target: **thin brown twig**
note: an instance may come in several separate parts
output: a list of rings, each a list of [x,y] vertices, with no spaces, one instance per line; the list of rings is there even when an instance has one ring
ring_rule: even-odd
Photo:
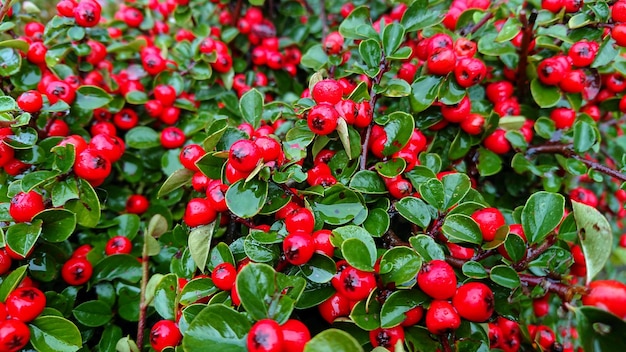
[[[520,15],[520,20],[522,23],[522,40],[520,48],[517,74],[518,96],[519,100],[522,102],[526,95],[526,85],[527,77],[526,73],[527,67],[530,44],[533,39],[534,26],[537,16],[537,11],[532,11],[529,18],[526,17],[526,13],[522,12]]]
[[[378,99],[378,95],[375,91],[377,85],[379,85],[381,81],[384,74],[388,69],[386,58],[383,53],[383,55],[379,64],[379,71],[375,78],[372,80],[372,84],[370,88],[370,116],[372,116],[372,121],[367,128],[363,142],[362,147],[362,151],[360,161],[360,170],[366,170],[368,149],[373,125],[373,120],[375,108],[376,103]]]
[[[6,2],[2,3],[2,7],[0,9],[0,22],[2,22],[7,13],[10,11],[11,7],[12,0],[6,0],[4,1]]]
[[[147,310],[149,305],[145,298],[146,296],[147,286],[149,278],[149,264],[148,245],[148,241],[144,241],[142,253],[142,275],[140,291],[140,296],[139,315],[137,337],[137,342],[136,340],[138,346],[143,347],[144,333],[146,326]]]

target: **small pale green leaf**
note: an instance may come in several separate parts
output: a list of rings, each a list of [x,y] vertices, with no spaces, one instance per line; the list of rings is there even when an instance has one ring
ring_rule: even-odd
[[[587,282],[590,282],[597,274],[601,272],[610,257],[613,241],[611,226],[604,215],[595,208],[579,202],[572,201],[574,215],[581,240],[581,245],[584,254],[587,271]]]

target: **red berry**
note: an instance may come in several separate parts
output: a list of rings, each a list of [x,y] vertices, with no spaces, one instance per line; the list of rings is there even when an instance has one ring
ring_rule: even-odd
[[[167,149],[172,149],[181,147],[185,142],[185,135],[183,131],[177,127],[170,126],[163,129],[160,139],[162,146]]]
[[[312,257],[315,251],[315,246],[312,238],[309,233],[301,232],[292,232],[283,239],[283,252],[284,250],[286,260],[293,265],[301,265],[307,263]]]
[[[401,324],[401,326],[406,327],[410,327],[416,325],[423,318],[424,314],[424,310],[421,306],[417,306],[405,312],[405,319]]]
[[[572,127],[576,118],[576,114],[575,110],[569,108],[565,108],[555,108],[550,114],[550,118],[554,121],[556,128],[561,129],[566,129]]]
[[[484,242],[489,242],[494,240],[498,229],[505,224],[505,219],[501,212],[496,208],[485,208],[475,211],[471,216],[476,222],[479,226],[482,233]]]
[[[461,325],[461,321],[460,317],[452,304],[447,301],[439,300],[433,300],[431,303],[429,308],[426,313],[425,325],[429,332],[438,335],[454,331]]]
[[[257,165],[262,158],[261,152],[254,142],[249,140],[239,140],[231,145],[229,152],[229,164],[238,171],[243,172],[250,172],[255,169]]]
[[[343,270],[339,276],[339,293],[340,293],[352,301],[358,301],[367,298],[372,290],[376,289],[376,280],[374,273],[362,271],[350,266],[343,269]]]
[[[511,146],[505,135],[506,131],[502,129],[498,128],[490,135],[486,137],[483,141],[485,147],[491,151],[497,154],[505,154],[509,152],[511,148]]]
[[[203,148],[203,147],[197,144],[190,144],[183,147],[179,155],[179,159],[182,165],[189,170],[194,171],[199,171],[198,167],[195,165],[196,161],[203,157],[206,153]]]
[[[226,291],[231,290],[236,280],[237,271],[233,264],[228,262],[224,262],[217,265],[213,270],[211,277],[216,287],[222,290]]]
[[[148,199],[144,196],[139,194],[133,194],[127,199],[126,206],[126,211],[131,214],[136,214],[140,215],[144,213],[149,209],[150,203]]]
[[[288,232],[292,233],[293,232],[300,231],[309,234],[313,232],[315,224],[315,219],[312,212],[306,208],[300,208],[295,211],[289,214],[285,219],[285,226]]]
[[[7,312],[11,317],[26,323],[35,319],[44,310],[46,303],[46,298],[43,292],[34,287],[25,287],[21,288],[17,288],[10,293],[6,299],[5,303]]]
[[[109,161],[113,163],[119,160],[122,156],[124,152],[125,148],[124,142],[118,137],[113,135],[103,134],[96,134],[92,139],[89,144],[90,149],[98,152]]]
[[[452,298],[456,291],[457,279],[453,268],[446,262],[442,260],[433,260],[424,264],[417,275],[417,282],[420,289],[429,296],[440,300]]]
[[[207,199],[203,198],[192,198],[187,204],[185,212],[183,217],[183,221],[190,227],[194,227],[202,225],[206,225],[214,221],[218,215]]]
[[[335,293],[329,298],[325,301],[318,305],[318,309],[323,319],[331,325],[336,319],[340,317],[344,317],[349,315],[351,311],[350,300],[346,297],[339,293]]]
[[[90,244],[84,244],[75,249],[73,253],[72,254],[72,258],[85,258],[87,255],[93,248]]]
[[[207,187],[206,195],[209,202],[216,212],[223,212],[229,209],[228,208],[225,198],[225,195],[229,187],[219,181],[212,181]]]
[[[290,319],[282,325],[281,328],[283,339],[283,346],[282,351],[287,352],[302,352],[306,344],[311,338],[311,336],[308,328],[305,324],[298,320]]]
[[[376,347],[380,346],[385,348],[389,350],[394,350],[398,343],[403,344],[405,336],[403,327],[399,326],[390,328],[378,328],[371,331],[370,330],[369,337],[372,346]]]
[[[470,87],[479,83],[485,78],[487,73],[487,69],[483,61],[479,59],[475,58],[463,58],[458,61],[454,70],[455,77],[457,82],[461,87],[466,88]]]
[[[329,230],[324,229],[315,232],[311,235],[313,239],[315,248],[315,252],[323,254],[330,257],[334,256],[334,252],[335,246],[331,243],[330,238],[333,233]],[[626,242],[626,235],[625,240]]]
[[[107,177],[111,171],[111,163],[108,159],[104,157],[102,153],[92,149],[86,149],[77,155],[74,165],[74,171],[77,176],[89,181],[98,181]]]
[[[150,332],[150,343],[153,349],[159,352],[168,347],[172,347],[173,348],[180,344],[182,339],[182,335],[178,327],[174,321],[168,320],[161,320],[155,324],[154,324]]]
[[[16,352],[21,350],[30,341],[30,331],[27,325],[21,321],[13,319],[8,319],[0,322],[0,350],[7,352]]]
[[[567,70],[563,63],[556,57],[552,57],[542,60],[537,67],[537,71],[539,80],[544,84],[549,85],[557,85],[563,78]]]
[[[459,124],[462,130],[471,135],[478,135],[482,133],[485,122],[484,116],[477,114],[471,113]]]
[[[41,195],[33,190],[26,193],[21,192],[14,196],[11,200],[9,208],[9,213],[16,222],[30,222],[34,216],[45,209],[43,198]]]
[[[61,100],[68,104],[72,104],[75,99],[75,89],[73,88],[67,83],[63,81],[56,80],[46,84],[44,92],[47,97],[50,104],[52,105],[56,103]]]
[[[10,270],[12,263],[12,259],[9,255],[5,249],[0,249],[0,275],[4,275],[5,274]]]
[[[583,305],[596,307],[612,313],[622,319],[626,319],[626,284],[613,280],[598,280],[592,282],[588,285],[590,289],[589,294],[583,296],[582,301]]]
[[[276,321],[269,319],[263,319],[256,322],[252,327],[247,336],[247,347],[249,352],[282,352],[284,341],[280,326]]]
[[[68,285],[79,286],[87,283],[90,279],[93,273],[93,266],[86,258],[82,257],[74,257],[65,262],[61,271],[61,275],[63,279]]]
[[[338,103],[342,98],[342,87],[336,80],[332,79],[325,79],[320,81],[315,84],[311,93],[312,97],[318,104],[323,103],[328,103],[333,105]]]
[[[39,112],[43,105],[43,100],[41,95],[42,94],[35,90],[31,90],[21,94],[17,99],[17,103],[19,108],[26,112],[32,113]]]
[[[101,7],[96,1],[92,0],[86,1],[84,0],[79,2],[76,6],[73,11],[77,26],[78,25],[84,27],[93,27],[97,25],[100,21],[101,13]]]
[[[457,291],[452,300],[453,305],[461,317],[473,322],[484,322],[490,318],[494,311],[495,302],[492,290],[485,284],[478,282],[469,282],[460,286]]]
[[[471,103],[469,97],[465,96],[459,103],[452,105],[441,105],[441,111],[444,118],[446,120],[453,123],[461,123],[467,118],[470,113],[471,109]]]
[[[446,75],[453,71],[455,67],[456,61],[456,56],[454,52],[451,48],[441,48],[432,53],[428,59],[426,65],[428,72],[437,75]]]
[[[118,235],[108,240],[105,247],[105,255],[123,254],[127,254],[131,253],[132,249],[132,243],[130,239],[124,236]]]
[[[309,128],[315,133],[319,135],[327,135],[331,133],[336,129],[338,121],[339,115],[337,111],[333,105],[326,103],[322,103],[313,107],[308,113],[307,120]]]
[[[589,42],[585,40],[584,41],[580,41],[573,44],[568,51],[568,55],[571,60],[573,65],[579,67],[586,67],[592,64],[596,57],[597,51],[596,43]]]
[[[161,102],[164,107],[168,107],[173,105],[176,99],[176,91],[172,86],[168,85],[160,84],[162,85],[157,85],[154,89],[155,100],[156,99]]]

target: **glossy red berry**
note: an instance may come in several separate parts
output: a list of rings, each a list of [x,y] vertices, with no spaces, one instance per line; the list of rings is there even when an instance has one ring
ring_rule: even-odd
[[[461,87],[466,88],[470,87],[479,83],[486,77],[487,71],[486,66],[482,60],[475,58],[463,58],[458,61],[454,69],[455,78],[457,82]]]
[[[75,286],[79,286],[84,284],[88,282],[92,276],[93,272],[93,266],[86,258],[82,257],[74,257],[65,262],[63,266],[61,271],[61,275],[64,281],[69,285]]]
[[[339,115],[337,111],[333,105],[326,103],[322,103],[315,106],[308,112],[307,121],[309,128],[315,133],[319,135],[327,135],[331,133],[336,129],[338,121]]]
[[[44,310],[46,303],[46,298],[43,292],[34,287],[24,287],[20,288],[17,288],[8,295],[5,302],[7,313],[13,318],[25,322],[29,322],[35,319]]]
[[[112,163],[118,161],[122,156],[125,150],[125,145],[121,138],[114,135],[104,134],[95,134],[89,144],[89,148],[100,153],[104,157]]]
[[[160,138],[161,144],[164,148],[169,149],[179,148],[184,145],[185,141],[185,134],[180,128],[172,126],[164,128],[161,134]]]
[[[301,265],[307,263],[312,257],[315,251],[315,245],[313,239],[309,233],[302,232],[293,232],[286,236],[283,241],[283,250],[287,261],[293,265]]]
[[[111,162],[98,151],[88,148],[78,154],[77,155],[74,165],[74,171],[77,176],[89,181],[97,181],[102,180],[111,174]]]
[[[506,138],[506,131],[502,129],[498,128],[493,133],[486,137],[483,141],[484,146],[491,151],[497,154],[506,154],[511,150],[511,146],[509,142]]]
[[[318,104],[323,103],[328,103],[333,105],[338,103],[342,98],[342,87],[336,80],[332,79],[325,79],[320,81],[315,84],[311,93],[312,97]]]
[[[30,222],[34,216],[45,209],[43,197],[38,193],[33,190],[26,192],[20,192],[12,198],[9,208],[9,213],[16,222]]]
[[[428,58],[426,65],[428,72],[437,75],[446,75],[453,71],[455,67],[456,61],[456,56],[454,52],[451,48],[445,47],[447,48],[436,49]]]
[[[469,97],[465,96],[459,103],[452,105],[441,105],[441,111],[444,118],[446,120],[453,123],[460,123],[464,121],[469,115],[471,110],[471,103]]]
[[[18,97],[16,101],[19,108],[26,112],[32,113],[39,112],[43,105],[43,100],[40,92],[35,90],[31,90],[23,93]]]
[[[378,328],[370,331],[369,335],[370,343],[375,347],[381,346],[389,350],[394,350],[398,343],[403,344],[405,336],[403,327],[399,326],[389,328]]]
[[[483,128],[485,123],[485,119],[482,115],[471,113],[459,124],[462,130],[471,135],[478,135],[483,132]]]
[[[229,164],[235,169],[241,172],[250,172],[255,169],[257,165],[262,158],[261,152],[254,142],[249,140],[240,140],[232,144],[229,151]]]
[[[159,352],[168,347],[175,347],[180,344],[182,339],[182,335],[178,327],[174,321],[168,320],[162,320],[153,325],[150,332],[150,343],[153,349]]]
[[[139,194],[133,194],[127,199],[126,206],[126,211],[131,214],[136,214],[140,215],[144,213],[149,209],[150,203],[148,199],[144,196]]]
[[[161,102],[164,107],[168,107],[173,105],[176,99],[177,95],[175,89],[170,85],[166,85],[162,84],[158,85],[154,88],[154,94],[156,99]]]
[[[4,275],[5,274],[10,270],[12,263],[12,259],[4,248],[0,248],[0,275]]]
[[[205,198],[192,198],[187,204],[185,212],[183,217],[183,221],[190,227],[194,227],[202,225],[206,225],[214,221],[217,216],[216,212],[209,201]]]
[[[537,71],[539,80],[544,84],[549,85],[557,85],[562,80],[566,73],[567,69],[559,59],[555,57],[553,57],[542,60],[537,67]]]
[[[190,144],[183,147],[179,155],[179,159],[182,165],[187,169],[193,171],[199,171],[198,167],[195,165],[196,161],[203,157],[206,153],[202,146],[195,144]]]
[[[554,122],[556,128],[561,129],[566,129],[572,127],[576,118],[576,111],[572,109],[568,108],[560,107],[562,108],[556,108],[550,113],[550,117]]]
[[[93,248],[94,247],[89,244],[84,244],[75,249],[73,253],[72,254],[72,258],[85,258],[87,255]]]
[[[234,284],[236,279],[237,271],[233,264],[228,262],[224,262],[217,265],[213,270],[211,277],[216,287],[222,290],[226,291],[231,290]]]
[[[479,226],[483,237],[483,241],[488,242],[493,241],[495,238],[497,230],[502,226],[505,225],[505,221],[504,217],[500,211],[496,208],[489,207],[491,208],[486,208],[475,211],[471,216],[476,222]]]
[[[573,65],[579,67],[586,67],[592,64],[595,59],[597,52],[598,48],[597,43],[586,41],[580,41],[573,44],[568,51],[568,55],[571,60]]]
[[[12,319],[8,319],[6,320],[0,321],[0,350],[7,352],[16,352],[22,350],[30,340],[30,331],[27,325],[23,321]]]
[[[420,289],[432,298],[442,300],[452,298],[456,291],[457,281],[456,275],[452,267],[446,262],[442,260],[433,260],[424,264],[417,275],[417,282]]]
[[[459,315],[452,304],[447,301],[441,300],[433,300],[431,303],[429,308],[426,313],[425,323],[426,327],[430,333],[438,335],[454,331],[460,326],[461,320]]]
[[[588,285],[590,289],[589,294],[583,296],[582,301],[583,305],[590,306],[594,306],[614,314],[622,319],[626,319],[626,286],[625,284],[615,280],[598,280],[592,282]]]
[[[292,233],[298,231],[310,234],[313,232],[315,224],[315,219],[310,209],[304,208],[300,208],[286,216],[285,221],[285,226],[288,232]]]
[[[350,300],[346,297],[339,293],[335,293],[329,298],[325,301],[318,305],[318,309],[323,319],[331,325],[336,319],[341,317],[345,317],[349,315],[351,311],[351,307]]]
[[[282,325],[281,328],[283,339],[283,346],[282,351],[287,352],[302,352],[306,344],[311,338],[311,336],[308,328],[305,324],[298,320],[290,319]]]
[[[453,305],[460,316],[465,319],[474,322],[483,322],[489,319],[494,312],[495,302],[494,296],[492,290],[485,284],[478,282],[471,282],[461,285],[458,289],[452,300]]]
[[[75,89],[70,86],[66,81],[55,80],[47,84],[44,92],[47,97],[50,104],[52,105],[56,103],[60,100],[68,104],[72,104],[75,99]]]
[[[424,314],[424,310],[421,306],[417,306],[405,312],[405,319],[401,324],[401,326],[406,327],[410,327],[416,325],[423,318]]]
[[[263,319],[256,322],[249,331],[247,338],[247,347],[249,352],[282,352],[284,341],[280,326],[276,321],[269,319]]]
[[[311,235],[313,239],[315,248],[315,252],[331,257],[334,255],[335,246],[331,243],[330,238],[333,233],[329,230],[324,229],[315,232]]]
[[[374,273],[362,271],[350,266],[348,266],[343,270],[339,276],[339,293],[340,293],[352,301],[358,301],[367,298],[371,292],[376,288],[376,279]]]
[[[113,237],[107,241],[105,248],[105,255],[124,254],[129,254],[132,250],[132,243],[130,239],[124,236],[119,235]]]

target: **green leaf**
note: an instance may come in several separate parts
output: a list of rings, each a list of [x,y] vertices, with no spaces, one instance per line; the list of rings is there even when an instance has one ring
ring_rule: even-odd
[[[100,201],[94,189],[88,182],[81,178],[78,183],[78,187],[80,199],[72,199],[66,202],[65,209],[69,210],[75,213],[78,224],[89,228],[94,227],[98,224],[101,215],[100,210]]]
[[[386,210],[380,208],[370,209],[365,220],[362,225],[372,236],[376,237],[380,237],[388,231],[390,224],[390,217]]]
[[[380,176],[376,172],[369,170],[362,170],[353,175],[350,181],[349,187],[364,194],[383,194],[387,193],[387,191],[384,183]]]
[[[187,184],[191,181],[194,172],[188,169],[184,168],[178,170],[171,174],[161,186],[157,194],[157,197],[160,198],[171,193],[173,191]]]
[[[246,336],[252,325],[245,315],[223,305],[218,304],[208,306],[204,309],[192,320],[183,337],[182,345],[184,350],[188,351],[207,352],[243,352],[247,351],[246,344]]]
[[[510,289],[514,289],[520,286],[521,282],[519,277],[516,271],[511,267],[507,265],[497,265],[492,268],[490,274],[490,279],[497,284]]]
[[[137,105],[141,105],[145,104],[148,100],[148,97],[146,93],[142,91],[137,90],[133,90],[133,91],[128,92],[125,96],[126,101],[130,104]]]
[[[406,161],[402,158],[392,158],[391,160],[383,161],[379,162],[375,164],[375,169],[379,175],[388,178],[392,178],[397,176],[401,174],[406,168]]]
[[[24,257],[31,251],[40,235],[42,231],[42,227],[43,221],[39,220],[34,220],[30,223],[18,223],[10,226],[6,232],[6,236],[5,240],[7,245],[16,253]]]
[[[598,68],[606,65],[612,62],[620,51],[616,48],[616,44],[615,40],[609,37],[601,44],[597,54],[594,61],[591,65],[592,68]]]
[[[47,181],[52,179],[59,175],[60,171],[45,170],[40,171],[36,171],[28,173],[23,177],[21,185],[23,191],[28,192]]]
[[[26,271],[29,265],[23,265],[14,270],[7,275],[0,284],[0,301],[4,302],[10,293],[18,287],[22,280],[26,275]]]
[[[349,316],[349,317],[355,324],[355,325],[364,330],[369,331],[373,330],[380,327],[380,303],[375,298],[370,300],[362,300],[357,303],[353,308]]]
[[[624,339],[626,332],[626,322],[612,314],[600,309],[593,307],[569,307],[574,311],[577,324],[576,324],[583,350],[586,351],[618,351],[626,348],[626,342]]]
[[[425,229],[429,226],[431,221],[431,217],[429,209],[427,204],[420,199],[415,197],[409,196],[401,199],[395,204],[396,210],[406,219],[415,224],[419,226],[423,229]]]
[[[315,336],[305,345],[304,352],[326,352],[330,351],[337,352],[356,352],[363,351],[362,347],[353,336],[344,331],[333,328],[323,331]]]
[[[444,207],[445,197],[444,188],[442,182],[437,179],[431,179],[426,182],[420,185],[419,190],[422,199],[437,209],[442,210],[447,210]]]
[[[9,40],[5,40],[1,42],[0,43],[0,47],[13,48],[17,49],[21,51],[26,52],[29,50],[29,45],[26,41],[18,39],[11,39]]]
[[[125,137],[125,142],[128,147],[136,149],[145,149],[157,147],[161,145],[160,141],[160,137],[158,132],[151,128],[146,126],[137,126],[128,131]]]
[[[463,173],[452,173],[444,176],[441,181],[443,185],[444,189],[444,203],[443,208],[447,210],[459,203],[466,195],[469,191],[471,187],[470,177]]]
[[[2,62],[2,65],[0,65],[0,76],[8,77],[15,74],[19,72],[22,60],[19,54],[16,49],[10,48],[0,48],[0,62]]]
[[[422,264],[422,260],[414,250],[408,247],[398,246],[389,250],[381,257],[380,264],[380,273],[384,284],[393,283],[397,286],[407,282],[415,278]]]
[[[488,277],[487,271],[485,269],[482,264],[479,263],[474,261],[469,261],[464,264],[463,265],[462,270],[463,274],[471,278],[478,279],[483,279]]]
[[[305,280],[300,277],[290,276],[280,273],[275,272],[271,266],[264,264],[252,263],[245,266],[237,275],[236,286],[243,306],[253,319],[258,320],[266,318],[271,318],[282,324],[289,318],[297,300],[303,292],[305,285]]]
[[[383,155],[389,156],[403,148],[408,142],[413,132],[415,124],[413,116],[405,112],[395,111],[387,116],[387,121],[384,126],[384,129],[386,133],[387,139],[383,149]]]
[[[515,17],[509,17],[506,21],[502,27],[495,40],[497,42],[504,42],[509,41],[515,37],[520,31],[522,26],[518,19]]]
[[[439,244],[431,237],[422,234],[422,235],[413,236],[409,240],[409,242],[416,251],[422,257],[424,261],[431,261],[435,259],[445,260],[445,254],[443,250]]]
[[[529,197],[522,211],[521,222],[526,236],[530,244],[541,243],[547,236],[551,232],[555,229],[562,220],[564,212],[565,198],[559,194],[542,191],[535,193]]]
[[[97,263],[94,268],[93,278],[95,282],[104,281],[112,281],[116,279],[121,279],[128,282],[133,283],[139,282],[142,276],[142,271],[141,264],[135,256],[124,254],[116,254],[104,258]]]
[[[480,147],[478,154],[478,160],[477,167],[480,175],[484,177],[494,175],[501,171],[502,167],[502,159],[495,153],[488,149]]]
[[[392,22],[385,27],[382,34],[382,43],[384,51],[387,56],[393,54],[397,50],[404,39],[405,33],[404,26],[397,22]]]
[[[18,108],[17,104],[13,98],[9,96],[0,96],[0,113],[5,112],[12,112],[18,110]]]
[[[541,83],[538,78],[534,78],[531,82],[530,89],[531,87],[531,93],[535,102],[542,108],[547,108],[555,106],[561,99],[561,93],[559,89],[555,86],[547,86]]]
[[[328,56],[325,52],[321,44],[317,44],[309,48],[304,54],[301,59],[301,64],[306,67],[310,68],[317,71],[323,67],[328,63]]]
[[[410,103],[413,112],[420,112],[425,110],[433,104],[437,97],[439,88],[443,81],[443,77],[431,75],[424,75],[417,78],[411,86],[412,95],[410,97]],[[421,1],[416,1],[415,4]]]
[[[35,220],[41,220],[43,223],[41,235],[44,240],[51,242],[61,242],[66,240],[74,231],[77,223],[75,214],[69,210],[63,209],[48,209],[41,212],[34,217]]]
[[[406,318],[406,312],[422,304],[428,300],[428,298],[423,292],[416,290],[399,290],[392,293],[385,301],[382,306],[380,314],[381,326],[383,328],[390,328],[400,325]]]
[[[218,292],[219,290],[213,283],[210,278],[199,278],[189,281],[184,287],[180,295],[180,299],[179,303],[182,305],[189,305],[202,299],[207,298],[214,294]]]
[[[225,196],[227,205],[230,211],[241,218],[249,218],[259,213],[263,206],[267,197],[268,191],[268,187],[267,182],[255,179],[246,182],[243,180],[238,181],[230,186]]]
[[[597,127],[593,124],[588,121],[584,120],[579,120],[575,122],[573,127],[574,131],[574,136],[573,147],[575,152],[581,154],[586,152],[593,147],[597,140],[596,137],[597,133]]]
[[[341,225],[353,220],[365,209],[365,207],[358,195],[353,191],[340,184],[336,184],[326,189],[323,197],[316,197],[312,199],[311,206],[312,210],[317,218],[319,218],[330,225]]]
[[[403,15],[401,22],[407,32],[413,32],[436,25],[442,21],[444,17],[442,12],[431,7],[428,0],[417,0],[412,3]]]
[[[79,323],[88,327],[95,327],[102,326],[109,322],[113,316],[110,305],[100,300],[92,300],[81,303],[72,310],[73,315]]]
[[[447,216],[441,229],[451,242],[456,243],[465,243],[482,244],[482,233],[477,223],[469,216],[462,214],[452,214]]]
[[[209,255],[212,237],[214,231],[215,221],[209,224],[195,228],[190,232],[188,240],[188,246],[192,258],[198,268],[202,271],[204,271],[206,266]]]
[[[357,269],[364,271],[373,271],[374,265],[376,261],[376,247],[371,237],[365,242],[359,238],[348,238],[343,241],[341,245],[341,249],[343,257],[349,264]]]
[[[374,39],[369,39],[361,41],[359,45],[359,53],[367,66],[367,72],[366,72],[369,77],[375,77],[380,71],[380,63],[382,56],[382,50],[378,41]]]
[[[239,104],[239,108],[241,112],[242,116],[246,122],[250,123],[256,130],[260,125],[263,112],[264,100],[263,94],[256,89],[253,88],[244,94],[241,98]]]
[[[176,275],[172,273],[163,276],[157,285],[154,295],[153,304],[156,311],[163,319],[175,320],[177,306],[178,280]]]
[[[312,282],[317,283],[326,283],[330,281],[337,271],[336,265],[334,261],[330,258],[324,255],[316,253],[308,262],[300,266],[300,270],[305,277]]]
[[[96,86],[91,86],[85,85],[78,88],[76,92],[76,97],[75,104],[81,108],[81,109],[92,110],[103,107],[104,106],[111,102],[113,98],[107,93],[103,89]]]
[[[374,29],[372,25],[369,6],[360,6],[353,10],[341,23],[339,27],[339,31],[342,36],[347,39],[363,39],[378,38],[378,34]]]
[[[31,332],[30,342],[37,351],[42,352],[51,352],[66,351],[70,352],[77,351],[82,347],[82,340],[80,332],[76,326],[71,322],[64,318],[56,316],[40,316],[29,324],[30,334]]]
[[[613,237],[611,227],[605,216],[595,208],[580,202],[572,201],[572,205],[575,219],[578,230],[585,259],[587,276],[587,282],[590,282],[597,274],[601,272],[610,257],[613,243]]]

